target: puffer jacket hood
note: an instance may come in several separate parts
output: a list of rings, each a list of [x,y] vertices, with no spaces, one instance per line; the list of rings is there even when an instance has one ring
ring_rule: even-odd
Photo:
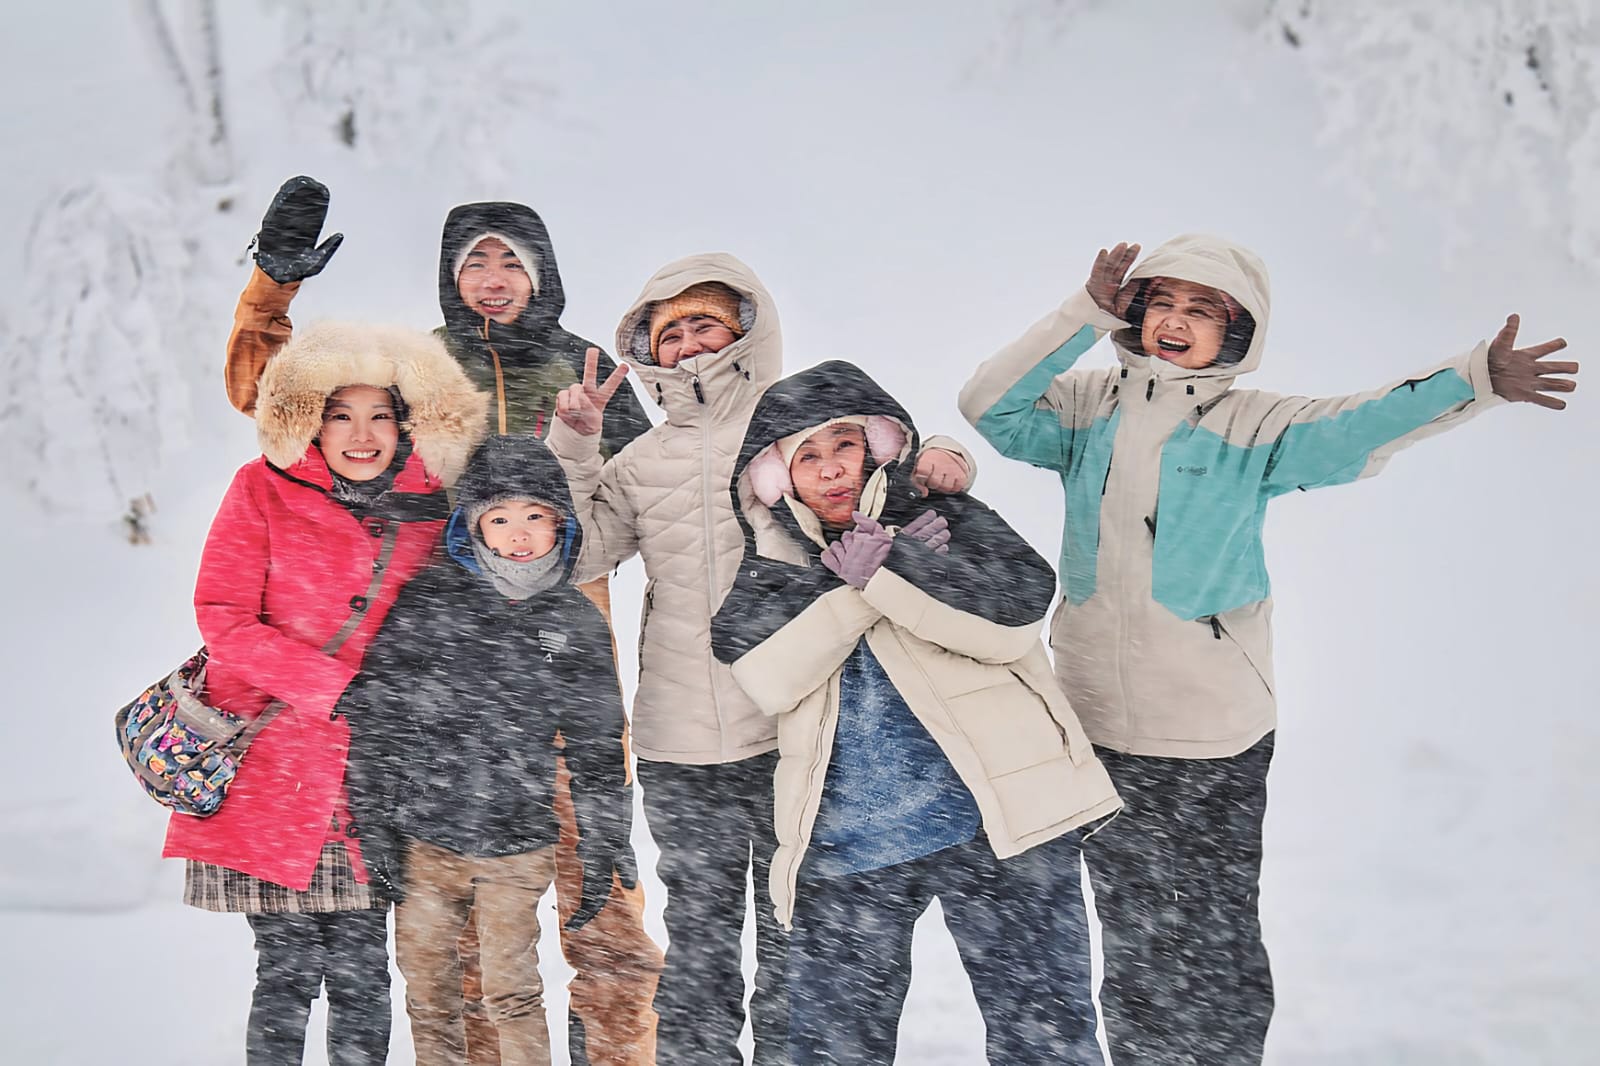
[[[458,292],[455,265],[462,253],[483,236],[501,234],[534,256],[538,262],[522,264],[536,281],[536,293],[520,316],[511,325],[490,324],[491,339],[498,346],[513,351],[539,342],[552,328],[557,327],[565,306],[564,290],[546,225],[537,213],[524,205],[508,202],[481,202],[456,206],[449,213],[443,226],[438,277],[440,305],[449,334],[458,341],[482,337],[486,320],[463,302]]]
[[[320,432],[327,398],[343,386],[362,385],[397,390],[408,415],[401,425],[429,477],[449,486],[459,477],[475,444],[483,436],[486,402],[437,338],[422,332],[396,327],[325,321],[298,332],[267,364],[261,375],[255,412],[259,444],[268,461],[285,472],[306,459],[311,445]]]
[[[629,362],[646,395],[655,399],[667,412],[669,423],[686,424],[706,413],[717,419],[741,407],[746,408],[782,374],[782,341],[776,306],[769,292],[747,265],[728,253],[703,253],[679,259],[661,268],[649,280],[619,324],[616,337],[619,357]],[[740,294],[743,335],[726,348],[684,359],[671,369],[659,366],[650,354],[649,317],[656,302],[674,297],[694,284],[719,281]]]
[[[446,549],[451,558],[471,573],[482,573],[471,548],[474,535],[467,517],[473,509],[498,497],[514,496],[546,502],[564,515],[556,546],[562,554],[562,583],[569,582],[583,546],[582,527],[576,518],[567,480],[558,461],[543,442],[532,438],[495,436],[484,442],[472,456],[466,472],[456,486],[456,507],[450,517],[445,536]]]
[[[1265,344],[1270,308],[1270,286],[1265,264],[1255,253],[1223,238],[1201,234],[1184,234],[1164,242],[1139,261],[1129,275],[1129,282],[1168,276],[1222,290],[1239,303],[1254,319],[1254,329],[1243,358],[1232,364],[1219,363],[1199,370],[1186,370],[1162,363],[1162,376],[1174,378],[1232,378],[1258,368]],[[1123,330],[1113,335],[1118,355],[1125,365],[1142,365],[1152,361],[1141,350],[1137,331]]]

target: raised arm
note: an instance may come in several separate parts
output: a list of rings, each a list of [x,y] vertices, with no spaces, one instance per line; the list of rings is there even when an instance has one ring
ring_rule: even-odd
[[[1543,358],[1567,346],[1561,338],[1519,350],[1515,345],[1519,319],[1513,314],[1491,343],[1481,344],[1462,357],[1383,388],[1349,396],[1320,399],[1286,397],[1277,401],[1264,417],[1258,439],[1272,442],[1263,473],[1263,489],[1268,495],[1345,483],[1378,473],[1393,454],[1415,442],[1459,424],[1501,401],[1529,402],[1559,410],[1566,403],[1549,393],[1573,391],[1576,362],[1548,362]]]
[[[584,544],[574,580],[581,583],[610,571],[638,551],[637,516],[622,480],[621,453],[603,461],[600,449],[607,407],[624,382],[627,364],[618,365],[602,384],[596,382],[600,351],[591,347],[587,351],[583,379],[557,394],[556,419],[548,432],[547,443],[566,473],[577,516],[584,530]]]
[[[267,211],[255,239],[255,266],[236,307],[234,325],[228,341],[224,373],[225,386],[230,403],[244,414],[254,414],[259,376],[269,359],[289,340],[293,330],[287,311],[303,280],[320,272],[342,242],[344,235],[336,232],[318,246],[317,242],[328,211],[329,197],[327,187],[305,175],[289,179],[279,189]]]
[[[1049,469],[1063,468],[1073,431],[1079,427],[1085,409],[1096,394],[1075,378],[1060,378],[1107,332],[1127,325],[1119,316],[1131,292],[1121,283],[1140,250],[1138,245],[1121,244],[1099,253],[1087,284],[1016,340],[981,365],[960,392],[959,405],[964,416],[996,450],[1005,456]]]

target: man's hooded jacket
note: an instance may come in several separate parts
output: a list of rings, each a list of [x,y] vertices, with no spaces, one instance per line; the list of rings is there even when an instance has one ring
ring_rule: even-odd
[[[581,380],[587,348],[601,349],[598,376],[602,382],[616,365],[602,347],[563,328],[558,320],[565,307],[564,290],[550,238],[542,219],[527,206],[502,201],[459,205],[446,216],[441,243],[438,284],[445,331],[452,350],[476,385],[489,395],[490,434],[545,437],[555,416],[555,397],[560,390]],[[522,264],[534,282],[535,292],[519,317],[507,326],[487,319],[466,305],[458,293],[456,267],[462,254],[490,233],[508,238],[515,251],[536,261]],[[601,443],[605,453],[614,455],[651,425],[632,389],[624,386],[608,404]]]
[[[1000,453],[1058,473],[1064,486],[1066,509],[1060,560],[1061,603],[1051,628],[1058,675],[1096,744],[1139,755],[1202,758],[1231,757],[1251,747],[1277,724],[1270,628],[1272,601],[1261,536],[1267,504],[1281,494],[1349,482],[1378,473],[1394,453],[1494,405],[1485,344],[1450,362],[1369,392],[1321,400],[1235,388],[1235,378],[1260,366],[1271,305],[1267,272],[1258,256],[1221,238],[1186,234],[1153,249],[1129,274],[1134,285],[1162,275],[1220,289],[1250,314],[1254,327],[1247,341],[1207,368],[1187,369],[1143,353],[1137,325],[1102,311],[1083,288],[978,369],[959,395],[962,413]],[[1108,368],[1075,368],[1074,363],[1110,331],[1118,364]]]
[[[445,536],[448,559],[433,565],[404,590],[368,653],[361,673],[338,706],[351,728],[351,809],[370,837],[384,829],[471,856],[498,856],[530,851],[556,843],[558,828],[551,807],[556,755],[565,755],[582,846],[619,847],[629,839],[632,806],[620,758],[624,718],[607,624],[597,608],[570,581],[583,537],[560,466],[541,442],[525,438],[492,438],[478,449],[457,487],[457,504]],[[510,495],[547,502],[565,516],[552,551],[561,553],[552,585],[522,601],[512,602],[496,590],[475,559],[467,513],[494,499]],[[558,729],[566,744],[560,751],[553,745]]]
[[[736,578],[712,625],[713,648],[762,712],[778,717],[780,762],[775,775],[775,828],[780,846],[772,866],[772,894],[781,921],[789,921],[801,863],[814,827],[841,713],[839,676],[845,662],[863,639],[908,707],[938,744],[978,805],[986,838],[998,856],[1008,857],[1113,812],[1121,803],[1051,672],[1039,634],[1053,597],[1054,577],[1049,565],[993,511],[967,494],[922,497],[910,480],[918,434],[905,410],[855,365],[830,361],[772,385],[758,404],[737,458],[731,497],[746,544]],[[915,538],[898,535],[885,562],[860,591],[843,581],[819,562],[828,534],[791,492],[777,493],[774,480],[752,474],[783,437],[853,415],[865,417],[872,470],[860,507],[893,531],[930,509],[947,519],[951,534],[949,554],[936,554]]]

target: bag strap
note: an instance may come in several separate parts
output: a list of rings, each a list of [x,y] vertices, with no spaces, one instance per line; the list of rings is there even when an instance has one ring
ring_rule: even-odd
[[[400,523],[388,522],[380,550],[372,566],[372,576],[365,593],[351,599],[351,613],[339,630],[333,634],[321,649],[324,654],[333,655],[360,626],[371,603],[379,594],[395,548]],[[287,707],[283,700],[274,700],[234,738],[225,745],[236,758],[240,758],[259,733]]]

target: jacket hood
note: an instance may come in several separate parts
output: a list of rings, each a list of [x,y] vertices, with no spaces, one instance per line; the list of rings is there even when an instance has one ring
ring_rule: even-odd
[[[497,498],[516,496],[543,501],[558,508],[565,515],[555,550],[562,552],[562,582],[569,582],[584,541],[564,470],[548,447],[536,438],[521,436],[494,436],[483,443],[473,454],[465,472],[455,486],[456,509],[452,513],[444,536],[449,556],[472,573],[481,573],[472,551],[473,532],[466,516],[476,507]]]
[[[300,331],[268,362],[261,375],[255,416],[260,447],[268,461],[284,471],[302,460],[320,432],[327,398],[343,386],[364,385],[399,391],[408,415],[401,425],[428,475],[449,486],[459,477],[472,450],[485,431],[486,398],[477,391],[437,337],[405,328],[325,321]]]
[[[1260,364],[1270,313],[1270,284],[1264,263],[1255,253],[1223,238],[1201,234],[1186,234],[1168,240],[1147,254],[1130,272],[1129,281],[1165,276],[1209,286],[1227,293],[1249,312],[1254,321],[1254,330],[1243,358],[1236,363],[1189,370],[1173,367],[1166,373],[1183,377],[1232,377],[1256,369]],[[1122,330],[1115,336],[1119,358],[1126,364],[1141,364],[1151,361],[1142,352],[1137,331]]]
[[[513,324],[489,323],[490,342],[513,349],[533,343],[557,326],[565,305],[564,290],[547,228],[538,214],[525,205],[507,202],[479,202],[453,207],[445,221],[441,241],[438,283],[440,305],[448,332],[459,342],[482,342],[486,320],[462,301],[457,289],[456,266],[458,258],[482,237],[493,234],[509,238],[512,244],[538,260],[522,265],[536,281],[536,294]]]
[[[886,524],[902,524],[915,514],[922,497],[910,480],[912,463],[906,461],[921,448],[918,433],[907,411],[859,367],[835,359],[778,381],[763,394],[755,409],[737,459],[731,491],[734,508],[745,533],[748,553],[756,554],[755,533],[772,524],[784,530],[809,555],[815,552],[804,544],[815,541],[814,530],[805,530],[790,507],[767,505],[756,466],[773,463],[778,442],[787,436],[840,419],[859,416],[866,418],[870,457],[875,469],[871,477],[883,476],[884,496],[879,516]]]
[[[646,394],[667,409],[670,421],[681,421],[701,406],[721,412],[731,404],[751,401],[782,375],[781,335],[775,303],[764,285],[747,265],[728,253],[703,253],[676,260],[655,272],[617,326],[616,352],[630,363]],[[658,366],[650,353],[649,323],[652,306],[701,282],[721,282],[741,296],[740,320],[745,334],[719,352],[698,355],[681,361],[671,369]]]

